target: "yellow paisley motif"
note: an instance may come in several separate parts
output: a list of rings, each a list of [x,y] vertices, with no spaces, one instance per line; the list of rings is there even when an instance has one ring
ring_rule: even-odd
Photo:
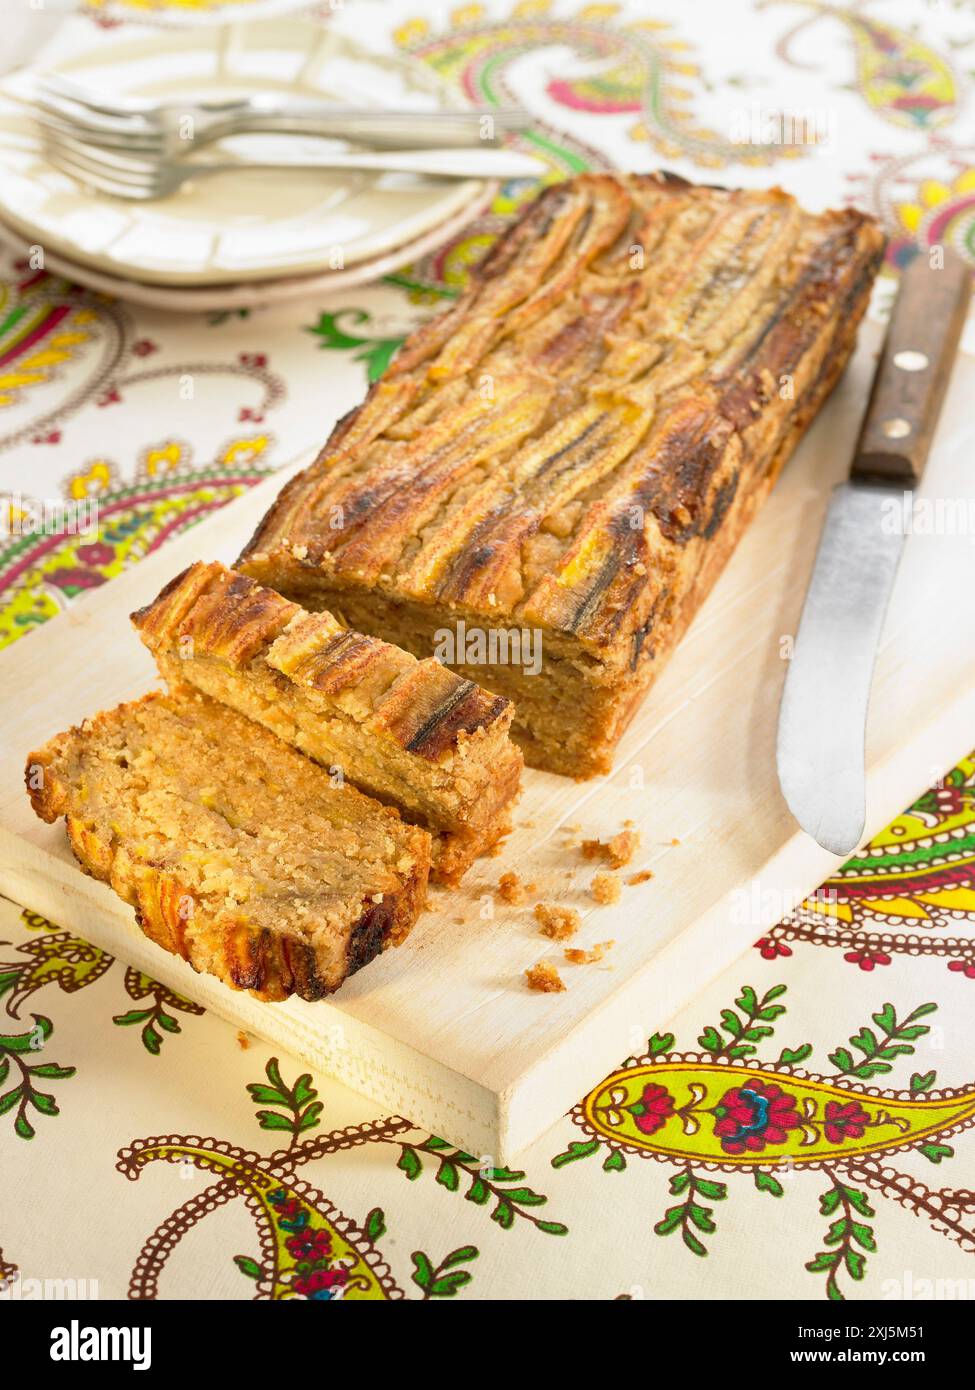
[[[814,0],[787,0],[791,3],[806,4],[815,14],[792,30],[790,38],[821,17],[834,19],[845,26],[854,44],[858,88],[870,107],[881,117],[893,123],[915,129],[929,129],[949,123],[957,113],[959,95],[956,79],[951,64],[932,48],[907,30],[884,23],[858,11],[855,6],[843,7]]]
[[[179,441],[170,440],[157,446],[148,448],[143,455],[142,460],[145,473],[151,479],[163,472],[172,471],[188,460],[189,451],[187,446]]]
[[[224,448],[219,457],[218,464],[224,467],[231,467],[249,464],[259,458],[266,450],[270,441],[266,433],[248,438],[243,438],[233,441]]]
[[[225,8],[229,5],[242,5],[255,3],[255,0],[84,0],[84,7],[93,11],[100,11],[112,4],[118,7],[139,12],[153,12],[174,11],[203,12]]]
[[[113,482],[113,466],[108,460],[98,459],[91,462],[85,471],[74,476],[69,481],[67,491],[72,500],[82,500],[89,496],[106,492]]]
[[[288,1248],[289,1237],[299,1234],[313,1240],[317,1232],[325,1235],[330,1248],[330,1267],[345,1270],[346,1278],[341,1295],[343,1301],[381,1301],[401,1294],[388,1276],[383,1279],[366,1256],[376,1253],[367,1238],[328,1203],[321,1194],[300,1184],[292,1184],[265,1170],[254,1156],[200,1142],[151,1141],[125,1154],[119,1166],[131,1178],[136,1178],[141,1169],[156,1159],[172,1163],[186,1163],[231,1179],[244,1196],[258,1220],[268,1296],[277,1301],[301,1296],[294,1286],[301,1257]]]
[[[971,200],[975,192],[975,168],[966,168],[950,184],[934,179],[924,179],[919,186],[917,201],[894,204],[904,229],[913,236],[919,232],[928,219],[946,211],[950,214],[952,204],[957,204],[959,208],[971,206]]]
[[[940,124],[952,118],[957,99],[954,77],[950,66],[932,49],[902,30],[851,18],[849,22],[856,46],[859,82],[870,106],[896,123],[910,126]]]
[[[579,1114],[585,1130],[620,1146],[663,1157],[747,1167],[788,1164],[792,1167],[867,1156],[913,1147],[975,1119],[975,1089],[942,1096],[907,1098],[898,1093],[869,1094],[819,1078],[794,1076],[758,1066],[729,1066],[703,1061],[673,1060],[634,1066],[612,1074],[583,1100]],[[732,1092],[746,1092],[746,1100],[758,1118],[752,1128],[758,1148],[735,1143],[737,1136],[715,1132],[717,1123],[729,1113],[725,1098]],[[787,1121],[767,1143],[763,1135],[761,1113],[773,1105]],[[774,1127],[776,1111],[769,1116]]]

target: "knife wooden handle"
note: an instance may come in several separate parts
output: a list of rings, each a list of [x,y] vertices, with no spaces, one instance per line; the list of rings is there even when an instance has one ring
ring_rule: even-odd
[[[945,394],[971,296],[971,269],[950,248],[943,248],[943,268],[931,267],[927,252],[922,250],[903,273],[855,452],[850,476],[857,481],[881,481],[910,487],[921,479]]]

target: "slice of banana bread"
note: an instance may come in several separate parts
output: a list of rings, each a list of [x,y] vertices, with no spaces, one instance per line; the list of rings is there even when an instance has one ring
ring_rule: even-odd
[[[333,786],[328,774],[263,728],[196,692],[166,694],[156,692],[98,715],[52,740],[28,757],[27,788],[35,813],[49,823],[64,814],[71,847],[85,871],[107,882],[135,909],[138,923],[146,935],[196,968],[269,1001],[295,994],[312,1001],[332,992],[389,944],[404,940],[423,905],[430,858],[430,837],[353,788]]]
[[[190,684],[259,722],[343,779],[398,809],[405,819],[429,829],[433,837],[433,874],[438,880],[455,883],[474,859],[510,829],[511,808],[518,792],[523,758],[508,735],[513,706],[452,672],[432,658],[421,660],[394,646],[346,629],[327,612],[311,613],[219,563],[196,563],[172,581],[152,603],[132,617],[171,689]]]

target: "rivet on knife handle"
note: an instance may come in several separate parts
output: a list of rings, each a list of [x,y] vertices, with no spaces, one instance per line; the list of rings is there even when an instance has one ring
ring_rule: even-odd
[[[910,488],[919,482],[923,472],[970,301],[972,272],[965,262],[949,248],[942,248],[943,266],[930,264],[927,252],[920,252],[903,274],[852,465],[851,476],[856,481],[881,481]]]

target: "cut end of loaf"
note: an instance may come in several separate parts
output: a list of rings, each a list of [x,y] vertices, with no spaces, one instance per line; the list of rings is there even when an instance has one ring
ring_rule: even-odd
[[[489,693],[430,658],[420,660],[401,648],[348,628],[328,612],[310,612],[220,563],[197,562],[170,583],[153,603],[133,614],[133,621],[171,688],[194,687],[254,720],[338,776],[397,809],[405,819],[428,830],[433,838],[433,869],[436,880],[455,884],[470,864],[506,833],[519,788],[523,757],[508,736],[513,712],[510,701]]]
[[[132,908],[145,935],[199,970],[270,1001],[296,994],[310,1001],[325,996],[389,945],[404,940],[423,905],[430,860],[430,836],[402,822],[397,813],[346,787],[334,787],[324,772],[267,731],[196,692],[157,693],[98,715],[52,740],[28,758],[27,785],[34,812],[50,823],[64,814],[70,845],[85,871],[107,882]]]

